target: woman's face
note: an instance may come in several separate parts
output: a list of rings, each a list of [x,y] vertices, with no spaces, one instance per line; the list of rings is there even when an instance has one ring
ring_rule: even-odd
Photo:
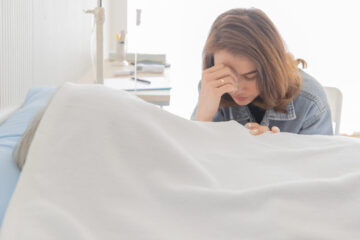
[[[233,70],[236,77],[235,81],[237,84],[237,90],[229,93],[233,100],[239,105],[244,106],[250,103],[259,95],[259,91],[257,87],[257,79],[256,81],[258,75],[255,63],[248,58],[243,56],[235,56],[225,50],[221,50],[214,53],[214,64],[216,65],[223,64]]]

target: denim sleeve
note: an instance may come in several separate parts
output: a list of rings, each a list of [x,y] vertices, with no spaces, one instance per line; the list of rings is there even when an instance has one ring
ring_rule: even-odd
[[[190,120],[195,120],[196,111],[197,109],[197,104],[194,109],[190,118]]]
[[[228,121],[226,120],[221,108],[219,108],[212,120],[213,122]]]
[[[225,117],[221,109],[219,107],[219,109],[216,113],[212,120],[214,122],[226,121],[225,118]],[[195,109],[194,109],[190,119],[193,120],[195,120],[196,115],[197,105],[196,105]]]
[[[331,113],[328,105],[322,109],[320,111],[315,104],[310,108],[309,114],[308,112],[308,117],[304,123],[299,133],[299,134],[316,135],[314,134],[327,135],[333,135],[333,130],[331,117]]]
[[[190,119],[193,120],[195,120],[197,108],[198,106],[198,105],[197,103],[194,109]],[[200,95],[201,83],[201,79],[198,84],[198,95],[199,93],[198,100],[199,100]]]

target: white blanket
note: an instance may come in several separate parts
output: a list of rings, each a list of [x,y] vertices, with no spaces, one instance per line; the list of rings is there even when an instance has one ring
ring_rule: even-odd
[[[341,240],[360,239],[360,143],[353,139],[343,137],[303,136],[284,133],[253,136],[242,126],[234,121],[219,123],[189,121],[173,115],[124,92],[100,86],[66,84],[56,94],[45,113],[30,149],[27,161],[3,223],[2,240],[33,239],[69,239],[178,240],[200,240],[263,239],[270,240],[293,239],[306,240],[310,239]]]

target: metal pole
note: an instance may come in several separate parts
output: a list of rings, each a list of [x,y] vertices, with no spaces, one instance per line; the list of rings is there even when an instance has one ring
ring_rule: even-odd
[[[98,84],[104,84],[103,73],[103,26],[105,19],[104,8],[100,7],[98,7],[95,15],[96,23],[96,42],[97,50],[96,48],[97,64],[97,74],[96,80]],[[99,0],[99,1],[101,5],[101,0]]]
[[[105,83],[104,82],[103,71],[103,25],[105,21],[105,11],[103,7],[102,6],[102,0],[98,0],[98,7],[92,10],[88,10],[84,12],[94,14],[95,21],[96,25],[96,83],[101,84]]]

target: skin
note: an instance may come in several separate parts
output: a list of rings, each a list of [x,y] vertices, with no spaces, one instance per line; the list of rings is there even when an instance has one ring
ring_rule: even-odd
[[[202,74],[201,88],[198,106],[196,113],[196,120],[201,121],[211,121],[218,110],[222,94],[228,93],[237,105],[244,106],[250,104],[260,93],[257,87],[256,81],[257,75],[256,67],[255,63],[245,56],[235,56],[224,50],[214,53],[214,66],[203,71]],[[267,126],[262,126],[254,122],[246,123],[245,127],[249,129],[251,134],[255,135],[259,135],[270,130]],[[271,130],[274,133],[280,132],[279,128],[274,126]]]

